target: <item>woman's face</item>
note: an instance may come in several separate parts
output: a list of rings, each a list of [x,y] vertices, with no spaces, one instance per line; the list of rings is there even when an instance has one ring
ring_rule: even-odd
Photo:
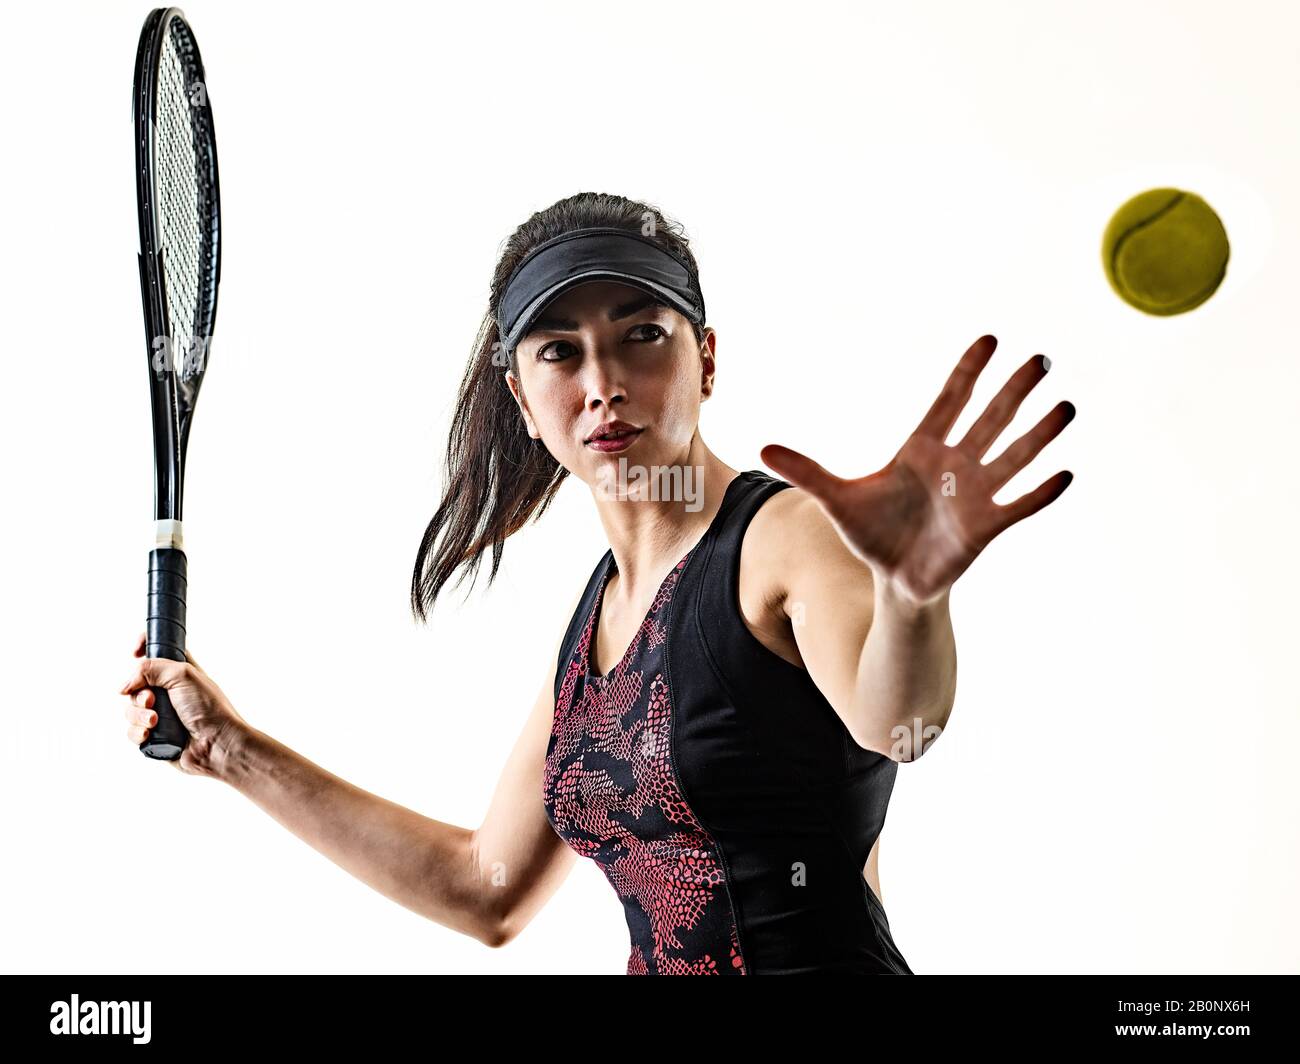
[[[702,402],[712,392],[715,336],[707,327],[703,343],[696,341],[690,320],[640,289],[610,281],[591,281],[570,289],[554,300],[516,349],[519,377],[507,376],[531,436],[542,440],[555,460],[593,487],[608,478],[621,461],[645,467],[685,464]],[[602,451],[588,442],[601,425],[616,419],[641,429],[628,446],[618,451]]]

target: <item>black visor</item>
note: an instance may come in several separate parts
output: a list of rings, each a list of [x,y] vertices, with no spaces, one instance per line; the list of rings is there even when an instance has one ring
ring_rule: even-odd
[[[568,232],[539,245],[518,265],[507,282],[496,319],[501,343],[507,353],[512,353],[548,304],[566,290],[590,281],[607,280],[620,282],[652,294],[696,324],[704,323],[705,307],[697,276],[688,264],[636,231],[607,227],[592,227]]]

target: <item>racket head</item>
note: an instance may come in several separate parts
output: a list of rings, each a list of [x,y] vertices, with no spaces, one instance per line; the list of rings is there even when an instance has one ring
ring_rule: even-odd
[[[205,72],[196,38],[179,7],[154,9],[145,21],[138,47],[133,95],[142,295],[147,335],[155,438],[155,518],[180,520],[185,452],[198,393],[206,370],[216,315],[221,263],[220,200],[215,134]]]

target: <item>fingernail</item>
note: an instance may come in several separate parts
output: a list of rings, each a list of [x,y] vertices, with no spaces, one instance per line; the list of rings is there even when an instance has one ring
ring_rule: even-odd
[[[1044,372],[1050,370],[1051,365],[1051,361],[1049,357],[1044,354],[1039,356],[1041,357]]]

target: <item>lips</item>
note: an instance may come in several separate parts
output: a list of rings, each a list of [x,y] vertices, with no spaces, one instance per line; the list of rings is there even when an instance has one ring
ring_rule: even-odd
[[[612,454],[622,452],[633,446],[643,430],[630,427],[616,428],[606,426],[602,431],[605,435],[589,439],[585,444],[589,449],[602,453]]]
[[[613,421],[601,426],[583,442],[591,443],[603,440],[612,440],[635,434],[641,431],[638,427],[619,421]]]

